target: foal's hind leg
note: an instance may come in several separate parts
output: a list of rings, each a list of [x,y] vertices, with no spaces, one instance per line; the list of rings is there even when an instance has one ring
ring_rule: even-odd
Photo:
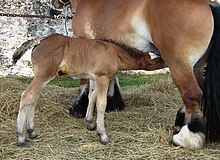
[[[38,78],[35,77],[32,82],[22,94],[21,97],[20,107],[17,119],[17,144],[20,146],[22,146],[26,145],[25,140],[25,126],[27,127],[27,131],[29,134],[30,138],[36,138],[36,135],[34,131],[34,112],[36,102],[39,94],[42,89],[46,84],[42,79]]]
[[[29,107],[27,115],[26,129],[30,139],[34,139],[38,136],[37,135],[35,132],[34,127],[34,123],[35,107],[36,103],[39,96],[37,95],[35,99],[35,103],[34,101],[33,104]]]

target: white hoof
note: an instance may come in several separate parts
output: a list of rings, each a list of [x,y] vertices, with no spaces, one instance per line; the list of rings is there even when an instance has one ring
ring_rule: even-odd
[[[177,134],[173,136],[173,143],[184,148],[197,149],[202,148],[203,144],[205,140],[205,135],[202,133],[194,133],[189,130],[187,125],[183,126],[185,127],[182,127],[181,131]]]
[[[103,145],[107,145],[109,143],[109,139],[107,135],[104,133],[97,133],[101,140],[101,142]]]

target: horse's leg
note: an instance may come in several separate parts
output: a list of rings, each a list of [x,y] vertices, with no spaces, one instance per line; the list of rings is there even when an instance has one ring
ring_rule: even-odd
[[[115,80],[114,79],[110,81],[108,89],[108,95],[106,95],[110,98],[107,99],[107,105],[110,106],[110,105],[114,107],[117,107],[113,104],[109,104],[112,102],[114,103],[114,101],[112,100],[114,96],[114,90]],[[110,111],[110,108],[106,107],[106,110],[109,111]]]
[[[81,80],[80,85],[80,90],[79,88],[78,96],[76,100],[72,106],[70,108],[70,114],[74,116],[75,117],[80,118],[85,116],[87,111],[88,103],[89,86],[89,82],[85,80]],[[108,111],[112,111],[116,109],[121,110],[125,107],[125,105],[122,99],[120,88],[117,82],[117,81],[116,77],[115,79],[111,81],[114,81],[114,85],[111,85],[109,89],[110,92],[108,94],[107,105],[106,110]]]
[[[173,132],[174,134],[178,134],[183,126],[185,125],[185,106],[184,106],[180,107],[180,108],[177,112],[174,125],[173,128]]]
[[[34,139],[38,136],[37,135],[35,132],[34,127],[34,123],[35,107],[36,103],[39,96],[40,95],[36,95],[35,102],[33,102],[33,104],[29,107],[27,117],[27,122],[26,129],[30,139]]]
[[[22,94],[21,97],[20,107],[17,119],[17,142],[19,146],[23,146],[26,145],[25,140],[25,127],[27,123],[27,130],[29,134],[30,138],[36,138],[36,135],[34,131],[34,110],[37,99],[39,94],[42,89],[46,84],[47,81],[43,81],[41,78],[35,77],[31,83],[27,88]]]
[[[171,20],[170,16],[166,16],[160,21],[155,21],[150,25],[155,27],[151,32],[152,38],[155,44],[159,48],[162,57],[166,63],[169,67],[172,78],[177,88],[178,88],[184,104],[184,107],[180,111],[180,120],[177,124],[184,125],[181,129],[179,133],[173,136],[173,142],[176,144],[185,148],[200,148],[203,146],[205,138],[205,120],[201,111],[202,96],[203,94],[201,89],[197,81],[201,76],[197,76],[197,80],[194,71],[195,71],[194,67],[205,54],[209,45],[213,31],[213,20],[211,11],[207,4],[202,1],[198,1],[194,2],[186,1],[186,4],[179,8],[180,10],[173,10],[172,5],[161,8],[159,15],[163,15],[170,12],[170,15],[175,15],[177,12],[177,17]],[[198,10],[194,11],[189,19],[188,13],[198,6],[200,6]],[[158,15],[156,12],[151,19],[156,18]],[[202,62],[201,64],[197,66],[200,69]],[[181,116],[185,116],[184,117],[184,122],[182,122],[183,118]],[[152,5],[151,10],[155,9]]]
[[[97,109],[97,134],[99,135],[102,144],[108,144],[109,140],[109,139],[105,132],[104,121],[104,117],[107,101],[107,94],[109,82],[109,80],[107,76],[96,77],[97,94],[97,99],[96,103]]]
[[[208,57],[208,54],[205,54],[204,56],[200,58],[198,62],[195,64],[194,68],[193,68],[196,79],[201,89],[203,89],[204,83],[204,66],[206,65]]]
[[[173,140],[174,143],[183,147],[190,148],[198,148],[202,147],[203,144],[205,139],[205,123],[201,110],[201,106],[202,92],[197,82],[193,72],[193,68],[187,65],[183,62],[183,63],[179,62],[178,64],[174,62],[175,64],[170,65],[170,69],[171,75],[175,84],[178,88],[179,90],[185,106],[186,107],[181,110],[184,111],[185,109],[185,118],[184,120],[185,124],[182,128],[178,134],[174,135]]]
[[[114,79],[110,81],[110,84],[108,90],[107,100],[107,104],[106,111],[111,111],[119,109],[117,110],[123,110],[125,106],[125,105],[122,98],[121,93],[120,85],[119,84],[118,77],[115,77]]]
[[[207,61],[207,54],[205,54],[195,65],[193,68],[194,74],[198,84],[201,89],[203,89],[204,81],[204,67]],[[175,123],[174,126],[174,133],[177,134],[185,124],[185,106],[182,106],[178,111],[176,117]]]
[[[97,92],[96,85],[94,80],[90,80],[89,98],[89,104],[87,110],[86,117],[85,119],[87,124],[87,128],[90,130],[94,130],[96,127],[94,123],[93,122],[94,107],[95,107]]]
[[[89,86],[89,81],[84,79],[81,79],[80,82],[80,87],[78,93],[77,98],[74,103],[70,108],[69,111],[71,115],[77,118],[81,118],[85,116],[87,111],[88,103]]]

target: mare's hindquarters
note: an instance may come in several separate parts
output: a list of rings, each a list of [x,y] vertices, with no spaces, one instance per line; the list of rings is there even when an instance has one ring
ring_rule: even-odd
[[[213,20],[211,11],[207,3],[203,1],[192,1],[188,0],[182,1],[163,1],[156,0],[150,2],[150,12],[153,13],[160,4],[161,6],[159,11],[151,14],[150,21],[150,26],[154,26],[151,31],[152,39],[155,44],[159,49],[162,57],[169,67],[173,81],[179,90],[184,104],[185,115],[184,119],[184,123],[180,122],[179,124],[185,124],[178,134],[174,135],[173,142],[176,144],[186,148],[199,148],[203,145],[205,137],[205,122],[201,111],[202,91],[197,82],[193,69],[194,66],[205,53],[208,47],[213,31]],[[158,21],[158,17],[161,19]]]

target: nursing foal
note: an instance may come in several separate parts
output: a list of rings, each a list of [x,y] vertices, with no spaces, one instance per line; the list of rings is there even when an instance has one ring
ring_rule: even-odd
[[[57,75],[61,76],[66,75],[79,78],[90,79],[89,103],[86,116],[86,120],[88,129],[92,130],[96,127],[93,121],[93,116],[94,106],[96,103],[97,111],[97,132],[103,144],[107,144],[109,141],[108,137],[105,132],[104,121],[104,116],[107,100],[107,92],[110,80],[114,78],[118,70],[128,70],[143,69],[144,66],[147,71],[151,67],[156,67],[160,68],[164,65],[164,61],[160,58],[151,60],[149,54],[143,54],[137,50],[129,51],[129,48],[125,46],[120,47],[112,43],[98,40],[80,39],[75,39],[58,34],[54,34],[43,39],[40,43],[36,40],[31,40],[24,43],[22,47],[30,48],[33,44],[39,44],[33,48],[31,59],[35,76],[32,82],[22,94],[21,98],[20,107],[17,119],[17,143],[21,146],[26,145],[25,140],[25,126],[31,140],[37,137],[34,131],[34,119],[35,105],[40,92],[50,80],[51,80]],[[20,50],[13,55],[14,64],[24,54],[24,50]]]

